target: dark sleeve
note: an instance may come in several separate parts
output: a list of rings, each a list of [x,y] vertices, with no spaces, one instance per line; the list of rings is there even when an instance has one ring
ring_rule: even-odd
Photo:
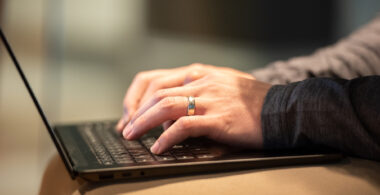
[[[277,61],[268,65],[264,68],[252,71],[252,75],[258,80],[274,84],[286,84],[291,82],[295,82],[314,77],[324,77],[350,79],[363,76],[376,75],[380,75],[380,14],[369,23],[347,37],[339,41],[335,44],[331,46],[319,49],[313,55],[292,58],[286,61]]]
[[[274,85],[269,91],[265,100],[262,112],[262,123],[264,142],[264,147],[272,149],[277,148],[288,148],[328,146],[339,150],[347,154],[380,161],[380,76],[369,76],[350,80],[338,79],[316,78],[306,80],[286,85]]]

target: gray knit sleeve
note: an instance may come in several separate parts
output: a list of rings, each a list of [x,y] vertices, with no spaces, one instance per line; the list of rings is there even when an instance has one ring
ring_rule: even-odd
[[[324,77],[350,79],[357,77],[380,74],[380,14],[369,23],[346,38],[339,41],[335,45],[317,50],[315,53],[309,56],[299,57],[292,58],[286,61],[278,61],[268,65],[267,67],[253,71],[252,74],[259,80],[275,84],[285,84],[302,80],[314,77]]]

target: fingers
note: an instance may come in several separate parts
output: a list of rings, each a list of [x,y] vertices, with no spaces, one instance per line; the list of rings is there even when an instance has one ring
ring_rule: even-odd
[[[184,71],[180,71],[182,72],[178,72],[178,74],[169,75],[162,77],[157,78],[153,80],[150,82],[148,87],[143,95],[143,96],[139,104],[140,105],[144,104],[155,92],[161,89],[171,88],[176,87],[183,85],[183,81],[185,77],[185,75]]]
[[[195,67],[191,65],[189,69],[184,69],[184,67],[182,67],[178,69],[174,69],[171,73],[173,75],[165,75],[152,80],[149,84],[149,85],[144,94],[141,100],[139,105],[141,105],[145,103],[155,92],[161,89],[165,89],[169,88],[178,87],[184,85],[201,78],[206,74],[206,70],[202,69],[200,71],[199,67],[193,68]]]
[[[188,73],[183,81],[183,84],[187,84],[192,82],[193,81],[197,80],[204,76],[206,74],[205,71],[201,72],[197,70],[193,70],[195,71],[191,71]]]
[[[163,126],[163,129],[166,130],[175,122],[172,120],[168,120],[170,121],[165,121],[162,126]]]
[[[126,124],[126,122],[123,117],[118,121],[118,122],[116,126],[116,131],[117,129],[120,133],[121,131],[124,127]]]
[[[129,118],[128,111],[126,107],[123,107],[123,114],[121,118],[118,122],[115,128],[118,132],[121,132],[122,130],[125,126],[129,120]]]
[[[154,127],[158,126],[166,121],[171,120],[176,120],[182,117],[187,115],[187,110],[188,102],[187,97],[179,96],[173,97],[167,97],[163,99],[154,105],[145,112],[129,123],[123,132],[123,136],[129,140],[138,138]],[[195,115],[203,114],[206,109],[206,105],[210,103],[207,99],[205,100],[200,98],[196,98],[196,106]]]
[[[158,73],[154,72],[150,73],[140,73],[136,76],[128,90],[126,94],[126,97],[124,102],[124,106],[127,108],[128,114],[130,114],[137,109],[137,105],[149,84],[150,81],[157,76],[158,76]]]
[[[130,117],[134,115],[139,106],[143,105],[157,90],[174,87],[180,86],[188,83],[198,79],[205,75],[207,71],[206,66],[198,63],[188,66],[180,67],[175,69],[167,70],[158,70],[146,72],[142,72],[137,75],[133,81],[127,92],[125,96],[123,105],[125,110],[123,117],[116,126],[116,129],[120,131],[124,128],[127,122],[131,119]]]
[[[142,105],[136,112],[131,120],[132,122],[150,108],[165,98],[173,96],[185,96],[183,97],[192,96],[197,97],[202,89],[202,86],[187,86],[185,87],[178,87],[156,91],[153,96]]]
[[[164,131],[159,138],[151,148],[151,152],[156,154],[160,154],[171,148],[172,146],[181,142],[190,137],[197,137],[204,136],[208,135],[210,130],[212,130],[213,124],[215,120],[213,120],[206,116],[196,115],[192,116],[186,116],[182,117],[178,120],[165,131]]]
[[[135,77],[126,94],[123,103],[123,115],[116,126],[116,130],[120,131],[124,128],[126,124],[130,119],[131,115],[137,110],[137,106],[146,89],[148,86],[150,80],[157,77],[162,74],[163,74],[162,71],[158,70],[157,71],[143,72],[140,73]]]

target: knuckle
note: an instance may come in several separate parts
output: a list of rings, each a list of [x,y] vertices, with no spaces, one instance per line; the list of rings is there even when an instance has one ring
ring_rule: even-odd
[[[194,63],[189,66],[192,68],[199,69],[204,67],[205,65],[201,63]]]
[[[171,110],[174,106],[176,102],[176,98],[174,97],[167,97],[163,98],[160,102],[160,105],[161,109],[167,110]]]
[[[135,102],[134,102],[129,98],[125,98],[123,102],[123,111],[131,109],[133,107],[134,107]]]
[[[209,79],[214,79],[220,76],[220,74],[216,72],[211,72],[208,76]]]
[[[154,99],[158,102],[162,100],[166,97],[167,97],[167,90],[163,89],[159,90],[158,89],[155,93],[154,91],[154,96],[153,94]]]
[[[206,93],[212,94],[216,95],[214,94],[221,94],[219,93],[223,91],[220,90],[224,87],[221,84],[213,81],[209,81],[211,82],[207,82],[204,86],[205,89],[207,89]]]
[[[179,130],[182,131],[189,129],[191,126],[191,122],[185,118],[181,118],[177,120]]]
[[[150,84],[149,88],[153,90],[160,89],[162,85],[162,83],[158,80],[153,80]]]
[[[198,73],[198,74],[206,71],[207,67],[207,65],[199,63],[193,63],[195,64],[191,64],[190,67],[191,72],[193,72]]]
[[[135,80],[138,81],[143,81],[147,79],[148,72],[147,71],[143,71],[138,73],[137,73],[135,77]]]

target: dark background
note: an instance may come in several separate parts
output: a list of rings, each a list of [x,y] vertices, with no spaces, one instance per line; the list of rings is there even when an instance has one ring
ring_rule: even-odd
[[[289,42],[317,42],[326,44],[332,41],[332,29],[334,22],[334,11],[336,11],[336,1],[317,0],[313,1],[295,0],[289,1],[267,0],[243,0],[239,1],[221,0],[193,0],[189,1],[183,0],[149,0],[147,5],[148,7],[148,29],[155,31],[178,33],[190,36],[199,36],[211,38],[232,39],[243,41],[266,43],[277,43],[281,44]]]

